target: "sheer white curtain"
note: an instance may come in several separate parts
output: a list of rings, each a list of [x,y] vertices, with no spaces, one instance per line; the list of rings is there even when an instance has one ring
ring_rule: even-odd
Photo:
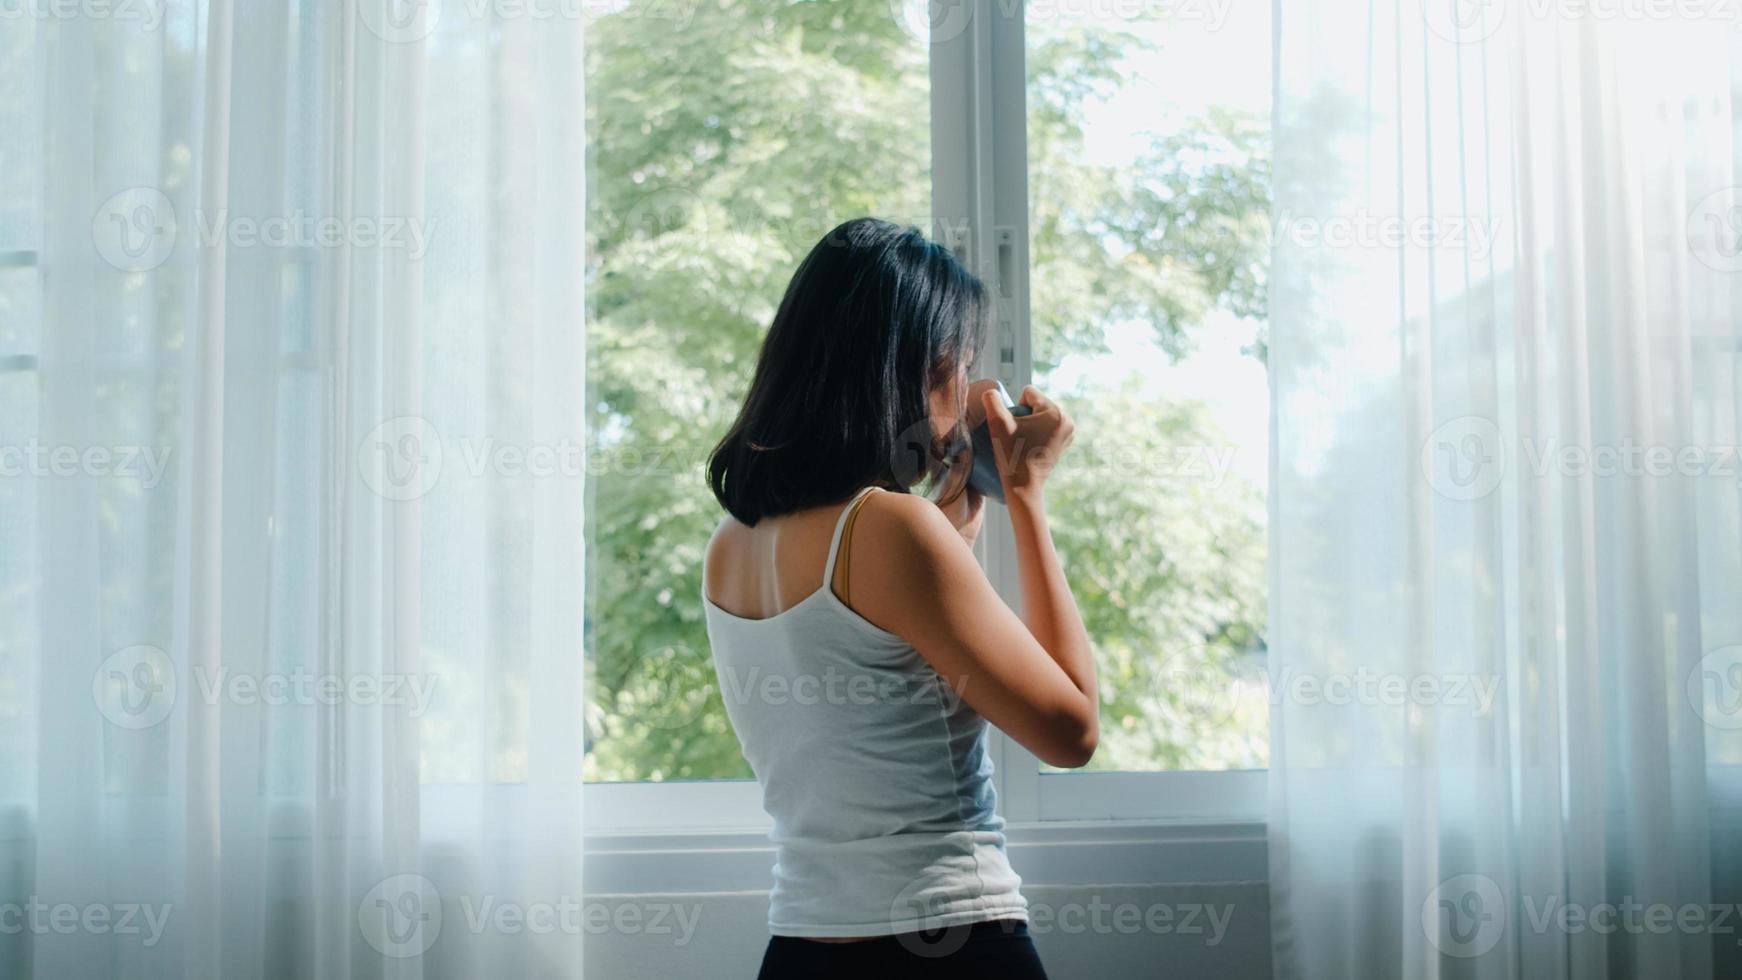
[[[1705,978],[1735,967],[1735,921],[1713,922],[1715,854],[1736,854],[1735,827],[1712,816],[1734,804],[1742,710],[1742,527],[1739,523],[1738,285],[1742,280],[1733,69],[1738,25],[1723,5],[1470,3],[1445,0],[1278,4],[1272,368],[1274,381],[1273,606],[1272,878],[1277,974],[1290,977]]]
[[[582,930],[569,908],[580,901],[582,487],[571,449],[582,444],[583,91],[579,21],[512,16],[519,7],[364,0],[146,0],[140,3],[20,4],[0,19],[0,646],[0,976],[12,977],[577,976]]]

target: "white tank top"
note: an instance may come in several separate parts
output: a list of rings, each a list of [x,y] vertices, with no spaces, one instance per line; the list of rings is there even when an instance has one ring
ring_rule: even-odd
[[[727,713],[760,785],[776,848],[769,922],[773,936],[852,937],[887,935],[999,919],[1027,920],[1027,906],[1005,853],[1004,821],[997,815],[992,763],[985,750],[986,724],[906,641],[861,617],[836,595],[831,584],[845,525],[869,487],[844,508],[833,533],[821,587],[791,608],[762,620],[731,615],[703,596],[713,657]]]

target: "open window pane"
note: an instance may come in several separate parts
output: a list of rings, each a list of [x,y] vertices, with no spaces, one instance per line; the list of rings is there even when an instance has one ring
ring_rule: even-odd
[[[1269,5],[1030,5],[1026,12],[1033,377],[1076,415],[1079,433],[1049,501],[1057,543],[1097,648],[1103,699],[1102,740],[1093,768],[1126,771],[1240,769],[1267,765],[1267,711],[1264,678],[1268,385],[1264,360],[1268,201],[1270,36]]]
[[[927,46],[910,18],[893,17],[889,5],[852,0],[747,0],[723,5],[634,0],[598,17],[588,34],[588,385],[591,398],[587,517],[587,636],[590,655],[587,778],[602,781],[747,778],[751,775],[730,729],[711,668],[700,600],[702,551],[720,513],[702,478],[705,457],[742,398],[764,332],[796,264],[822,234],[844,219],[871,214],[930,228],[930,151]]]

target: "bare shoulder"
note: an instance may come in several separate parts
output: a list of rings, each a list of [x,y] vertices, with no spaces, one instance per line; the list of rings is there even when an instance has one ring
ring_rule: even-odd
[[[710,536],[705,548],[704,567],[718,567],[714,560],[721,552],[722,547],[739,537],[749,529],[739,521],[729,514],[723,517]]]
[[[907,493],[884,492],[872,494],[863,507],[855,528],[855,554],[877,554],[893,567],[922,572],[935,568],[939,560],[953,556],[958,551],[969,554],[966,544],[941,510],[927,498]]]

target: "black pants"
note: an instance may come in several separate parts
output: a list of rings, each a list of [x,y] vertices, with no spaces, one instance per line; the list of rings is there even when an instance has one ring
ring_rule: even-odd
[[[1046,974],[1023,922],[1007,920],[960,926],[849,943],[824,943],[792,937],[771,938],[757,980],[887,980],[977,978],[988,980],[1046,980]]]

